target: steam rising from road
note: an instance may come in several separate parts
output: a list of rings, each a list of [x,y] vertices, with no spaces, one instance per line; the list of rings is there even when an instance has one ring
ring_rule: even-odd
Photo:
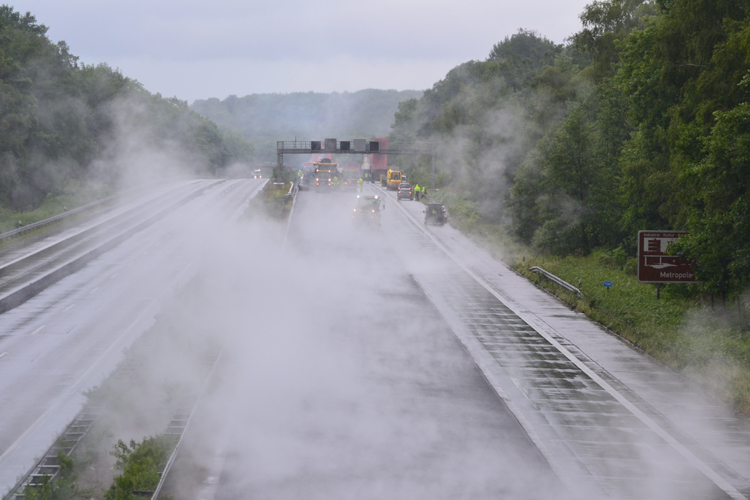
[[[285,253],[279,252],[284,226],[258,217],[212,228],[195,219],[200,241],[185,241],[201,251],[196,278],[165,307],[158,324],[162,339],[152,343],[145,360],[155,393],[178,384],[198,389],[205,375],[207,357],[223,348],[219,368],[201,403],[166,492],[176,498],[390,498],[565,498],[565,490],[535,447],[409,275],[409,271],[429,273],[435,264],[414,244],[410,256],[394,252],[390,237],[397,233],[356,226],[350,219],[353,195],[301,193]],[[638,491],[645,498],[673,498],[668,485],[685,477],[684,461],[661,445],[635,436],[622,443],[622,452],[650,471],[638,482],[610,492],[614,498],[628,498],[627,492]],[[639,431],[623,424],[623,414],[602,415],[624,434]],[[147,413],[147,408],[138,408],[138,398],[124,394],[136,413]],[[154,419],[142,427],[143,435],[159,431]],[[126,438],[140,438],[138,425],[129,425]],[[391,223],[395,206],[386,206],[384,224]]]
[[[480,372],[421,293],[377,229],[353,227],[349,219],[353,196],[301,194],[288,250],[280,256],[278,227],[258,220],[217,231],[205,247],[199,275],[186,294],[168,308],[162,319],[178,329],[184,346],[204,347],[206,339],[224,348],[221,368],[202,405],[190,440],[184,449],[169,494],[190,499],[205,488],[178,470],[190,470],[195,481],[221,470],[217,498],[267,497],[282,498],[549,498],[560,486],[539,454],[483,378]],[[179,371],[193,372],[197,368],[187,362]]]

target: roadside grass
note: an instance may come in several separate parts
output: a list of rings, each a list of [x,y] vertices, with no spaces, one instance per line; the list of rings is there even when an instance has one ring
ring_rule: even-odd
[[[268,182],[260,192],[250,200],[245,216],[251,218],[258,215],[262,215],[275,220],[285,220],[291,208],[291,200],[286,197],[291,185],[288,181],[282,185],[275,185],[274,183]]]
[[[103,184],[78,181],[72,181],[58,194],[48,194],[39,207],[33,210],[20,212],[7,208],[0,208],[0,232],[5,232],[19,227],[19,222],[24,226],[46,219],[103,198],[110,196],[115,193],[113,189]]]
[[[446,205],[450,224],[531,281],[554,294],[570,307],[583,313],[605,326],[652,357],[697,383],[739,412],[750,416],[750,333],[746,327],[750,312],[747,299],[738,308],[721,305],[711,306],[711,301],[702,292],[701,285],[664,285],[658,301],[656,285],[639,283],[636,276],[636,260],[625,256],[622,252],[598,250],[587,256],[558,257],[540,254],[531,248],[516,242],[503,225],[483,223],[475,206],[456,193],[435,190],[429,193],[433,199]],[[529,270],[533,266],[540,267],[582,290],[583,299]],[[614,284],[609,290],[603,286],[605,280]]]

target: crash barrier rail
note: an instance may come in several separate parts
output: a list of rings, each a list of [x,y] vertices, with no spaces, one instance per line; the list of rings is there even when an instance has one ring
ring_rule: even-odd
[[[280,217],[282,215],[287,203],[290,199],[294,201],[294,199],[298,190],[298,178],[294,178],[290,183],[290,187],[281,204],[279,212]]]
[[[530,268],[529,267],[529,271],[534,272],[541,275],[557,284],[571,292],[575,293],[579,298],[583,298],[582,292],[577,288],[556,276],[541,268],[536,266],[534,266]]]
[[[23,234],[61,221],[71,217],[85,212],[114,200],[123,194],[117,194],[112,196],[93,202],[46,219],[11,230],[0,234],[0,242]]]
[[[177,457],[185,436],[189,428],[196,409],[202,400],[213,377],[223,353],[221,350],[215,360],[200,392],[192,407],[189,412],[182,410],[178,410],[167,429],[167,434],[175,435],[179,435],[179,439],[168,460],[163,471],[161,472],[159,481],[154,491],[149,497],[153,500],[157,500],[167,477]]]
[[[98,408],[88,406],[81,410],[78,414],[54,443],[28,473],[22,477],[3,499],[10,500],[23,500],[26,496],[26,489],[40,487],[46,483],[55,481],[61,472],[62,466],[59,462],[59,454],[61,453],[68,457],[70,457],[81,441],[88,433],[100,413]]]
[[[35,296],[48,287],[83,268],[89,262],[117,246],[133,235],[150,226],[165,217],[212,187],[226,180],[218,180],[201,187],[181,197],[171,205],[152,216],[144,219],[127,228],[122,232],[92,249],[85,252],[39,278],[0,298],[0,314],[18,306]],[[79,233],[0,268],[4,272],[15,269],[22,265],[25,260],[43,254],[49,254],[59,249],[64,249],[82,240],[83,236]],[[117,220],[109,220],[83,231],[87,235],[92,234],[106,226],[126,225],[128,221],[123,221],[121,217],[127,218],[147,207],[155,200],[151,200],[142,205],[116,217]]]
[[[299,192],[299,178],[294,180],[290,189],[292,204],[287,220],[286,228],[284,234],[281,247],[282,253],[285,251],[286,245],[287,240],[296,203],[297,195]]]
[[[130,193],[141,189],[145,186],[138,186],[126,189],[118,193],[102,199],[81,206],[51,217],[8,231],[0,233],[0,242],[19,236],[27,232],[32,231],[50,225],[57,223],[65,219],[75,216],[111,202]]]

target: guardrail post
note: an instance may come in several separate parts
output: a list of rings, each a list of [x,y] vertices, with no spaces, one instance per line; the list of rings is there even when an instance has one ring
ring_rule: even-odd
[[[540,274],[550,280],[562,287],[576,294],[579,298],[583,298],[582,292],[577,288],[545,270],[537,266],[534,266],[528,269],[533,272]]]
[[[431,156],[431,189],[435,189],[435,155],[434,152]]]

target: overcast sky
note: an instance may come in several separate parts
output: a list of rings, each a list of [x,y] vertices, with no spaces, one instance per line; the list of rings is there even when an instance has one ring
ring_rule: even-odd
[[[485,59],[494,44],[521,28],[534,30],[558,43],[581,28],[578,16],[589,0],[372,0],[368,2],[325,0],[312,3],[298,0],[253,1],[227,0],[18,0],[8,3],[20,12],[30,11],[40,23],[49,26],[48,36],[54,41],[65,40],[77,56],[87,64],[104,62],[143,83],[148,90],[190,101],[211,97],[242,96],[254,93],[309,91],[354,91],[366,88],[395,89],[427,89],[460,62]]]

